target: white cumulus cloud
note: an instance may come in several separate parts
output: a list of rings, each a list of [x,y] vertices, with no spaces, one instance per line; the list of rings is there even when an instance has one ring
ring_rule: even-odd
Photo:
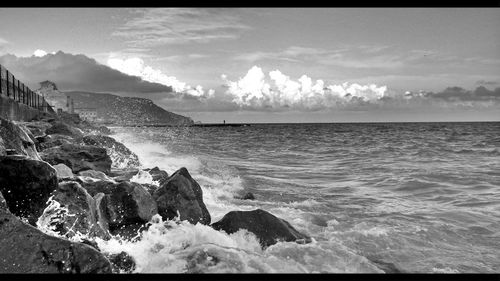
[[[209,97],[213,95],[214,92],[211,88],[209,91],[205,91],[201,85],[193,87],[184,82],[179,81],[176,77],[164,74],[161,70],[155,69],[145,64],[141,58],[134,57],[134,58],[123,59],[117,58],[109,58],[107,62],[108,66],[123,73],[133,76],[137,76],[146,81],[161,84],[172,87],[175,92],[180,93],[185,93],[197,97]]]
[[[39,49],[38,49],[34,51],[33,55],[37,57],[42,57],[48,54],[46,51]]]
[[[244,77],[236,81],[229,80],[225,74],[221,76],[227,87],[227,94],[231,95],[234,103],[242,107],[261,108],[290,108],[315,110],[313,109],[331,108],[354,101],[371,102],[376,102],[386,95],[387,86],[378,86],[374,84],[364,85],[346,82],[339,85],[325,85],[324,80],[317,80],[315,81],[306,75],[302,75],[299,79],[295,80],[284,74],[280,70],[269,71],[267,80],[266,75],[261,68],[257,66],[253,66]]]

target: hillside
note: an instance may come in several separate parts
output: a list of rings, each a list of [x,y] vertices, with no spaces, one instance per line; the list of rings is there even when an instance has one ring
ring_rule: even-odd
[[[190,125],[194,123],[191,118],[183,116],[167,111],[160,107],[154,104],[151,100],[137,97],[123,97],[111,94],[83,92],[79,91],[69,91],[64,93],[74,99],[74,105],[75,109],[80,108],[95,108],[100,122],[121,125]]]

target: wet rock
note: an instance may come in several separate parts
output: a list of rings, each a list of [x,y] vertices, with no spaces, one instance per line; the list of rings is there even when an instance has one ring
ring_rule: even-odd
[[[108,154],[112,160],[112,167],[115,168],[123,168],[121,169],[138,167],[140,165],[139,160],[137,155],[131,151],[123,144],[117,141],[111,137],[102,135],[87,135],[82,138],[82,143],[86,145],[93,145],[105,148]]]
[[[49,207],[45,209],[38,223],[48,226],[60,234],[69,238],[79,234],[82,234],[88,237],[100,237],[104,239],[109,238],[109,233],[97,223],[96,204],[93,198],[76,182],[71,181],[60,183],[58,188],[53,194],[52,200],[59,203],[60,208],[53,208]]]
[[[5,210],[0,209],[0,273],[111,273],[112,265],[101,253],[91,247],[82,243],[77,243],[51,236],[44,233],[34,227],[24,223],[12,214]]]
[[[71,168],[73,173],[77,174],[78,172],[86,170],[94,170],[108,173],[111,168],[111,160],[105,149],[96,146],[68,144],[64,144],[62,145],[44,150],[41,154],[42,159],[53,165],[60,164],[64,164]]]
[[[187,220],[195,225],[198,221],[203,224],[210,224],[211,218],[209,213],[203,201],[203,196],[201,188],[197,182],[192,178],[187,169],[183,167],[177,171],[152,194],[158,206],[158,211],[163,219],[173,219],[179,212],[181,220]]]
[[[46,129],[46,134],[57,134],[66,135],[74,137],[80,137],[83,135],[81,131],[82,130],[78,130],[74,127],[70,126],[67,124],[63,122],[59,121],[56,121],[52,123],[50,128]]]
[[[45,203],[50,196],[50,193],[57,189],[58,183],[55,169],[46,162],[32,159],[25,156],[14,155],[10,156],[0,156],[0,190],[3,194],[6,200],[10,210],[14,215],[27,218],[30,224],[34,225],[37,219],[42,213],[45,207]]]
[[[244,196],[239,197],[235,197],[236,199],[247,200],[255,200],[255,198],[253,194],[254,193],[248,192],[243,195]]]
[[[114,268],[113,272],[116,273],[130,273],[134,271],[136,267],[136,264],[133,258],[125,252],[122,251],[122,252],[118,254],[114,254],[108,257],[109,261],[110,261]]]
[[[46,135],[42,137],[44,138],[38,138],[39,143],[38,148],[40,152],[47,149],[54,147],[60,146],[66,144],[74,144],[75,142],[74,138],[70,136],[57,134],[52,134],[54,135]]]
[[[130,179],[136,175],[139,171],[140,170],[134,169],[128,170],[130,169],[124,170],[116,170],[112,169],[112,171],[108,174],[117,182],[130,181]]]
[[[7,203],[1,192],[0,193],[0,208],[1,210],[5,210],[8,211],[8,208]]]
[[[86,171],[81,171],[77,174],[80,176],[85,177],[89,177],[97,180],[104,181],[108,181],[113,182],[113,179],[112,179],[102,172],[101,171],[89,170],[84,170]]]
[[[311,239],[307,236],[299,232],[286,221],[275,216],[261,209],[250,211],[232,211],[227,214],[219,221],[211,225],[215,230],[222,230],[230,234],[242,229],[246,229],[255,234],[260,241],[261,246],[265,248],[278,242],[279,241],[294,241],[300,243],[306,243],[311,242]]]
[[[153,181],[158,181],[160,186],[166,182],[168,180],[169,176],[167,172],[158,168],[159,167],[154,167],[154,168],[147,170],[152,177],[153,179]]]
[[[38,137],[46,135],[46,130],[52,126],[50,123],[41,121],[34,121],[30,122],[23,122],[22,124],[36,137]]]
[[[53,167],[56,171],[57,177],[59,180],[68,179],[73,179],[74,177],[74,176],[71,169],[67,166],[63,164],[56,164],[58,165],[53,165]]]
[[[87,191],[91,196],[95,196],[98,193],[111,194],[117,184],[113,182],[109,181],[92,181],[94,180],[89,181],[86,178],[82,177],[77,177],[76,181],[80,183]]]
[[[146,223],[151,219],[153,215],[157,214],[157,206],[151,195],[147,191],[146,189],[139,184],[126,182],[122,182],[113,187],[112,192],[106,195],[106,205],[108,217],[109,227],[111,231],[125,225],[140,224]]]
[[[4,119],[0,117],[0,136],[3,141],[2,146],[6,149],[11,149],[16,150],[17,154],[29,156],[29,157],[37,160],[41,160],[36,149],[36,146],[32,139],[28,133],[32,134],[26,129],[8,120]]]

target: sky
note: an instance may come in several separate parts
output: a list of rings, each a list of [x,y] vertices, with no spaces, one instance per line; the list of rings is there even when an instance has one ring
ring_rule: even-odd
[[[44,8],[30,9],[1,8],[0,13],[0,56],[10,54],[16,58],[4,58],[3,63],[18,71],[18,76],[31,81],[48,76],[65,86],[61,90],[82,90],[106,92],[149,98],[166,109],[203,122],[321,122],[411,121],[463,121],[500,120],[500,51],[500,10],[488,8],[200,8],[139,9],[115,8]]]

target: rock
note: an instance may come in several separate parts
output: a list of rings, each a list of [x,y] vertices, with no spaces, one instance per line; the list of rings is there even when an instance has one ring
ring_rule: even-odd
[[[380,269],[384,271],[385,273],[394,274],[399,274],[404,272],[398,268],[394,263],[384,261],[375,257],[367,257],[367,259],[371,261],[373,263]]]
[[[30,131],[8,120],[4,119],[0,117],[0,137],[3,141],[2,146],[6,149],[14,149],[17,153],[21,155],[25,155],[37,160],[41,160],[36,149],[35,144],[28,133]]]
[[[109,227],[110,231],[117,229],[124,225],[143,224],[149,221],[152,217],[154,215],[158,213],[156,203],[146,189],[139,184],[126,182],[122,182],[115,186],[110,194],[105,195],[106,199],[105,200],[107,211],[105,212],[108,216]]]
[[[73,179],[74,177],[74,176],[71,169],[67,166],[63,164],[58,164],[52,166],[56,171],[57,177],[59,180],[66,179]]]
[[[46,149],[58,146],[65,144],[74,144],[75,142],[74,138],[70,136],[62,135],[58,134],[55,134],[51,135],[46,135],[42,137],[38,138],[39,144],[38,148],[40,152]]]
[[[22,124],[36,137],[42,136],[46,135],[46,130],[52,126],[50,123],[41,121],[34,121],[30,122],[23,122]]]
[[[99,237],[105,239],[109,238],[108,230],[101,227],[97,222],[96,204],[94,199],[77,182],[69,181],[60,183],[58,188],[53,194],[52,200],[59,203],[60,207],[52,208],[50,204],[45,210],[38,223],[55,230],[61,235],[70,238],[80,233],[88,237]]]
[[[81,177],[77,177],[76,181],[80,183],[87,191],[91,196],[94,196],[99,193],[110,194],[111,194],[117,184],[115,182],[107,181],[87,181],[85,180],[90,178]]]
[[[295,241],[301,243],[306,243],[311,242],[310,238],[294,229],[288,222],[260,209],[250,211],[232,211],[227,214],[219,221],[211,225],[215,230],[222,230],[229,234],[233,233],[241,229],[246,229],[255,234],[260,241],[261,246],[265,248],[278,242],[279,241]]]
[[[123,144],[117,141],[111,137],[102,135],[87,135],[82,138],[82,143],[86,145],[93,145],[105,148],[108,154],[112,160],[112,167],[122,169],[130,168],[134,168],[139,167],[140,163],[137,155],[131,151]]]
[[[140,171],[136,169],[118,170],[112,169],[110,173],[108,174],[117,182],[130,181],[131,178],[137,174]]]
[[[108,135],[112,134],[112,132],[108,127],[104,126],[101,126],[97,127],[95,131],[99,133],[104,135]]]
[[[153,169],[147,170],[152,177],[153,179],[153,181],[158,181],[160,186],[167,181],[169,176],[167,172],[158,168],[159,167],[154,167]]]
[[[0,137],[0,156],[4,156],[7,155],[7,150],[6,152],[5,144],[3,140],[1,134]]]
[[[81,131],[82,130],[77,130],[77,128],[72,127],[65,123],[60,121],[56,121],[54,122],[53,122],[50,128],[46,129],[46,134],[57,134],[66,135],[74,137],[80,137],[83,135]]]
[[[46,162],[32,159],[25,156],[15,155],[11,156],[0,156],[0,190],[3,194],[6,200],[10,210],[14,215],[27,218],[30,224],[34,225],[37,219],[42,213],[45,207],[45,204],[50,196],[50,193],[57,189],[58,183],[56,170]]]
[[[158,206],[158,211],[163,219],[173,219],[179,212],[181,220],[187,220],[195,225],[198,221],[203,224],[210,224],[211,218],[209,213],[203,201],[203,197],[202,190],[198,183],[192,178],[187,169],[183,167],[177,171],[170,177],[152,194]]]
[[[128,253],[122,251],[122,252],[118,254],[114,254],[108,257],[109,261],[111,262],[114,267],[114,273],[131,273],[136,268],[136,264],[133,258],[127,254]]]
[[[0,210],[7,210],[8,212],[8,208],[7,203],[1,192],[0,193]]]
[[[106,149],[95,146],[86,145],[65,144],[44,150],[41,154],[42,159],[53,165],[60,164],[64,164],[71,168],[73,173],[77,174],[78,172],[86,170],[94,170],[109,173],[111,166],[111,158],[106,154]]]
[[[104,181],[108,181],[113,182],[115,181],[107,176],[107,175],[100,171],[90,170],[84,170],[86,171],[81,171],[77,174],[80,176],[84,177],[88,177],[99,180]]]
[[[255,200],[255,198],[253,194],[254,193],[248,192],[246,193],[241,197],[235,197],[236,199],[245,200]]]
[[[36,228],[24,223],[16,217],[7,211],[0,209],[0,273],[111,273],[112,268],[111,264],[101,253],[89,246],[82,243],[71,242],[67,240],[51,236],[44,233]]]

